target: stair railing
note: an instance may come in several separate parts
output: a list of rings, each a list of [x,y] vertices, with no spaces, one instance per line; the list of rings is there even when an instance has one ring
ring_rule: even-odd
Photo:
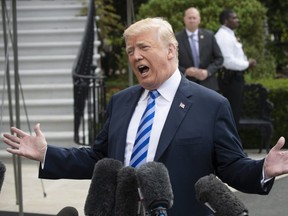
[[[20,128],[20,119],[19,90],[20,82],[18,66],[18,54],[17,21],[16,4],[16,0],[11,1],[9,9],[8,8],[5,0],[2,0],[1,3],[2,13],[2,17],[3,35],[5,63],[3,85],[3,89],[6,85],[5,81],[7,81],[7,89],[9,112],[9,117],[10,127],[13,126]],[[15,180],[16,204],[19,205],[19,216],[23,216],[23,204],[22,181],[22,166],[21,157],[13,155],[14,179]],[[14,95],[15,113],[15,117],[13,114],[13,103],[12,88],[10,76],[9,48],[9,43],[13,44],[12,45],[14,68]],[[4,95],[5,89],[2,90],[2,106],[0,116],[2,118],[3,114],[4,99]],[[4,121],[1,119],[0,123]]]
[[[81,145],[91,145],[100,129],[102,128],[105,119],[106,101],[106,96],[105,77],[101,75],[97,66],[93,63],[95,28],[95,5],[94,0],[90,0],[88,8],[88,12],[85,30],[79,50],[72,69],[73,79],[74,103],[74,142]]]

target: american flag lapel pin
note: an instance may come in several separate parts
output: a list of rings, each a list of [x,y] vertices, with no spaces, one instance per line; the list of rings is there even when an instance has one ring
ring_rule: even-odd
[[[179,106],[180,108],[184,109],[185,108],[185,104],[184,104],[181,102]]]

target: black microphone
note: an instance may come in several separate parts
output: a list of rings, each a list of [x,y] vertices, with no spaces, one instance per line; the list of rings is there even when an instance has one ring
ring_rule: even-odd
[[[167,209],[171,208],[173,204],[174,197],[170,180],[168,171],[164,164],[157,162],[151,161],[153,162],[149,162],[142,164],[137,170],[136,168],[137,173],[139,189],[140,199],[141,199],[146,212],[146,214],[153,216],[167,216]]]
[[[210,208],[213,213],[218,216],[248,216],[248,209],[244,205],[230,189],[219,179],[213,174],[210,174],[199,179],[195,184],[195,191],[197,200],[201,203],[205,205]]]
[[[115,203],[115,196],[117,184],[117,176],[118,172],[123,166],[122,162],[114,159],[105,158],[98,161],[95,165],[93,174],[90,186],[86,200],[84,208],[85,215],[92,216],[109,216],[113,215],[114,211]]]
[[[70,206],[66,206],[68,207],[64,207],[60,212],[58,212],[56,216],[77,216],[79,215],[77,209],[73,207]]]
[[[115,210],[115,215],[118,216],[133,216],[144,215],[142,210],[141,208],[141,204],[139,195],[138,190],[138,185],[136,171],[133,167],[127,166],[128,167],[124,167],[118,172],[117,187],[116,191]]]
[[[4,180],[6,170],[6,166],[0,161],[0,193],[1,191],[1,190]]]

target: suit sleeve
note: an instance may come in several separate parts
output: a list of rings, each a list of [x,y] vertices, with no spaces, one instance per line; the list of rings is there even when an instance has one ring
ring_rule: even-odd
[[[222,53],[214,35],[213,34],[211,39],[212,41],[212,57],[213,61],[209,64],[207,68],[208,74],[208,76],[211,76],[219,70],[222,66],[224,60],[223,57]]]
[[[268,194],[273,184],[274,180],[271,180],[265,187],[261,184],[264,159],[260,160],[253,160],[245,155],[242,145],[239,140],[240,140],[237,130],[233,121],[233,116],[230,107],[226,99],[221,107],[220,106],[216,120],[215,127],[215,142],[214,146],[215,150],[215,161],[217,165],[216,170],[217,174],[221,180],[236,189],[243,192],[249,193]]]
[[[43,170],[39,165],[39,178],[52,179],[91,179],[93,172],[94,166],[97,160],[91,148],[81,147],[83,148],[61,148],[54,146],[49,145],[47,150],[45,162]]]
[[[93,146],[78,148],[62,148],[50,145],[48,145],[45,160],[44,169],[39,165],[39,178],[52,179],[91,179],[93,174],[94,167],[96,162],[101,159],[108,156],[108,130],[110,119],[108,114],[107,119],[103,127],[97,136],[94,142]],[[107,114],[111,111],[111,104],[110,102],[107,109]]]

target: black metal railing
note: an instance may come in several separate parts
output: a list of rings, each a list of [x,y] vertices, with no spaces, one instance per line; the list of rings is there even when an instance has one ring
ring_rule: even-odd
[[[101,129],[105,119],[106,100],[105,77],[98,73],[97,72],[97,66],[93,62],[95,30],[95,5],[94,0],[90,0],[88,7],[88,15],[85,30],[80,48],[72,69],[73,75],[74,104],[74,140],[77,144],[84,145],[91,145],[100,129]]]

